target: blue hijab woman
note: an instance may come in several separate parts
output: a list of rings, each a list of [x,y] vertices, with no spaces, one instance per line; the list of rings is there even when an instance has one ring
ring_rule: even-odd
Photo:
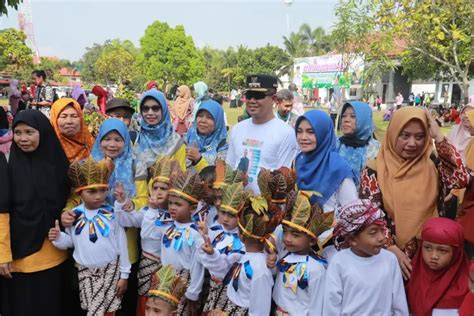
[[[337,151],[350,165],[357,177],[357,186],[359,183],[360,175],[366,164],[367,160],[376,158],[380,145],[378,141],[373,138],[373,127],[372,110],[368,104],[358,101],[354,101],[344,104],[340,121],[340,127],[343,134],[338,140],[336,145]]]
[[[227,154],[228,145],[226,141],[227,137],[227,131],[224,119],[224,112],[220,104],[213,100],[207,100],[202,102],[198,111],[197,110],[196,118],[186,136],[187,145],[196,146],[202,158],[206,160],[209,165],[214,165],[217,158],[225,160],[226,152]]]
[[[318,203],[322,208],[324,212],[331,212],[357,199],[358,195],[355,183],[355,175],[348,163],[336,152],[336,139],[333,122],[327,113],[319,110],[312,110],[299,117],[296,123],[295,127],[298,144],[301,152],[296,157],[295,164],[298,188],[311,194],[311,203]]]
[[[114,189],[119,182],[123,185],[125,193],[130,199],[134,197],[136,193],[136,189],[134,179],[132,145],[127,127],[123,121],[115,118],[109,118],[102,123],[97,137],[92,149],[91,155],[96,161],[104,159],[106,156],[113,159],[114,163],[114,170],[109,180],[109,184],[108,203],[112,204],[115,200],[113,195]],[[121,141],[113,137],[117,134],[120,136],[123,142],[123,147],[120,149],[121,145],[116,145]],[[110,142],[114,142],[114,146],[108,147]],[[117,133],[115,135],[111,132]]]
[[[148,168],[150,168],[158,157],[179,155],[173,158],[180,162],[180,167],[185,168],[185,144],[181,137],[176,133],[173,130],[170,114],[166,98],[162,92],[153,89],[148,91],[143,94],[139,104],[140,115],[139,120],[140,129],[133,150],[136,168],[135,175],[137,180],[145,180],[148,174]]]

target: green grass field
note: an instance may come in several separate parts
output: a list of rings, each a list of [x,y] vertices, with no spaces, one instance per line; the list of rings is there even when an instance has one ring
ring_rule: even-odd
[[[374,123],[376,127],[375,132],[378,140],[382,140],[389,122],[383,122],[383,111],[374,111],[373,114]],[[224,109],[226,113],[229,126],[236,125],[238,116],[243,113],[243,107],[237,108],[230,108],[228,103],[224,103]],[[447,135],[452,126],[449,126],[440,128],[443,134],[443,135]],[[0,99],[0,105],[7,105],[7,99]],[[307,112],[313,108],[306,108]],[[325,110],[327,109],[322,109]]]

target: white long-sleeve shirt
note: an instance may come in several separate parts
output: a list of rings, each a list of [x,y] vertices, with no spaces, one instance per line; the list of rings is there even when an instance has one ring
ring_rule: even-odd
[[[329,264],[326,275],[325,284],[325,293],[323,307],[323,315],[367,315],[386,316],[397,315],[404,316],[409,315],[400,267],[396,258],[392,253],[383,249],[378,255],[367,257],[359,257],[349,249],[344,249],[335,254]]]
[[[276,304],[291,315],[299,316],[314,315],[322,315],[323,300],[324,296],[325,263],[307,255],[301,255],[290,253],[281,260],[286,264],[300,264],[299,268],[305,268],[307,275],[307,287],[303,289],[299,287],[298,280],[300,277],[299,271],[296,267],[293,272],[286,275],[286,279],[284,282],[284,272],[278,271],[273,293],[273,298]]]
[[[235,262],[238,262],[245,252],[245,245],[240,240],[237,235],[238,231],[237,227],[230,231],[226,230],[219,225],[216,225],[210,228],[209,235],[210,239],[214,246],[214,253],[210,256],[202,250],[203,241],[201,238],[196,244],[198,258],[205,268],[209,270],[210,274],[215,277],[222,280]]]
[[[161,261],[163,265],[171,264],[176,270],[190,270],[190,283],[186,292],[185,295],[188,299],[196,301],[199,297],[204,279],[204,268],[197,258],[197,251],[196,244],[202,238],[197,230],[194,223],[181,223],[174,221],[172,225],[168,227],[159,227],[156,238],[161,240]],[[181,240],[173,238],[172,240],[167,240],[167,237],[171,231],[181,232],[182,236]],[[180,247],[177,246],[181,243]]]
[[[57,240],[53,241],[53,245],[60,249],[74,248],[73,257],[76,262],[83,266],[90,268],[94,268],[103,267],[119,258],[119,262],[121,275],[121,279],[128,279],[131,266],[128,256],[127,241],[124,229],[120,224],[115,215],[109,218],[100,214],[105,208],[90,210],[86,209],[83,203],[74,209],[83,213],[85,223],[80,233],[76,234],[81,221],[78,221],[74,226],[66,228],[64,233],[62,232]],[[108,236],[104,236],[100,231],[98,224],[94,222],[94,218],[97,218],[103,222],[109,230]],[[89,226],[94,225],[97,238],[96,242],[91,242],[89,234]],[[110,206],[109,211],[110,209],[113,215],[113,210]]]
[[[245,253],[238,262],[243,265],[238,278],[238,287],[237,291],[234,289],[232,279],[227,286],[227,296],[232,302],[238,306],[249,309],[249,316],[255,316],[270,315],[272,286],[274,282],[272,274],[266,265],[266,257],[263,252],[253,253]],[[252,273],[251,279],[247,275],[244,266],[248,260]]]

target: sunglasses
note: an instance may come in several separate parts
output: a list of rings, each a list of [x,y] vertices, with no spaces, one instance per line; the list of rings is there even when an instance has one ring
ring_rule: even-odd
[[[146,113],[150,111],[155,112],[155,113],[160,111],[161,109],[161,107],[157,105],[153,106],[143,106],[141,107],[141,111],[142,113]]]
[[[268,96],[271,96],[275,94],[276,93],[270,92],[252,91],[246,91],[244,95],[247,100],[253,99],[257,100],[261,100]]]

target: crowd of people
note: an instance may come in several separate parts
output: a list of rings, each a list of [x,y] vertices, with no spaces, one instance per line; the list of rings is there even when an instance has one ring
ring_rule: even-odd
[[[96,108],[106,116],[93,134],[84,117],[84,94],[77,90],[73,96],[52,100],[41,71],[32,73],[37,85],[36,98],[24,108],[15,108],[12,122],[0,106],[0,312],[1,316],[60,315],[394,315],[474,315],[474,186],[471,172],[474,168],[474,103],[467,104],[460,113],[460,121],[445,138],[431,112],[421,107],[401,107],[394,112],[383,139],[375,139],[371,105],[354,100],[343,103],[334,117],[319,109],[294,114],[291,107],[296,97],[292,90],[279,89],[276,76],[248,75],[244,93],[246,116],[228,132],[221,96],[211,95],[205,82],[197,82],[192,89],[184,85],[177,88],[175,101],[171,103],[152,81],[134,108],[128,99],[99,97]]]

